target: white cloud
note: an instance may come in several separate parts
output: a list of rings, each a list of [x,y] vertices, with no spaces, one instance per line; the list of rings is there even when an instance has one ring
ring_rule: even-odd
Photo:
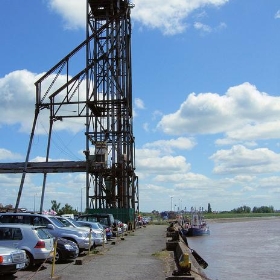
[[[143,129],[147,132],[149,132],[149,124],[148,123],[144,123],[143,125]]]
[[[8,74],[4,77],[0,79],[0,97],[1,101],[0,106],[0,125],[6,124],[11,125],[19,123],[20,125],[20,131],[31,132],[31,127],[32,121],[34,114],[35,94],[35,90],[34,83],[39,76],[26,70],[19,70]]]
[[[145,158],[140,158],[140,156],[137,160],[137,168],[141,171],[142,168],[147,168],[149,173],[156,173],[156,175],[159,171],[168,173],[189,171],[190,165],[186,163],[185,157],[179,156],[174,157],[170,156],[164,156],[160,158],[153,158],[149,157]]]
[[[210,26],[203,24],[200,22],[195,22],[194,24],[194,28],[202,31],[206,33],[208,33],[212,32],[212,28]]]
[[[137,172],[140,177],[146,177],[152,175],[163,173],[164,174],[172,174],[177,173],[186,172],[190,170],[190,164],[188,164],[183,156],[179,156],[161,155],[161,150],[151,149],[147,149],[136,149],[136,160]]]
[[[163,116],[158,125],[159,128],[168,134],[178,135],[187,134],[212,134],[225,133],[226,139],[220,139],[218,143],[235,143],[239,141],[250,141],[251,143],[258,139],[280,138],[280,124],[279,120],[280,108],[280,97],[268,96],[268,94],[258,91],[256,87],[248,83],[246,83],[229,88],[223,96],[216,93],[201,93],[199,94],[191,93],[176,112]]]
[[[134,104],[135,102],[135,107],[138,109],[143,109],[141,110],[145,109],[145,106],[143,100],[142,100],[139,98],[135,98]]]
[[[187,27],[186,20],[190,14],[197,10],[208,6],[211,7],[219,7],[227,3],[229,0],[170,0],[166,1],[158,0],[135,0],[130,2],[135,3],[135,6],[132,10],[132,19],[138,22],[143,26],[154,29],[160,29],[165,34],[171,35],[184,32]],[[85,28],[86,24],[86,0],[68,0],[66,5],[64,0],[50,0],[49,5],[51,9],[62,16],[64,21],[64,26],[68,29]]]
[[[279,171],[280,155],[266,148],[260,148],[252,150],[245,147],[241,145],[237,145],[228,150],[219,150],[209,158],[215,162],[214,172],[218,174],[246,174],[246,175],[250,174],[271,173]]]
[[[190,173],[170,174],[162,174],[158,175],[155,177],[155,181],[162,182],[171,182],[175,184],[176,188],[193,189],[201,188],[205,188],[209,187],[209,182],[210,180],[205,176],[201,174],[196,174],[189,172]]]
[[[215,32],[217,32],[221,30],[226,28],[227,26],[226,24],[222,22],[223,23],[221,23],[217,26],[216,27],[212,27],[208,25],[204,24],[200,22],[195,22],[194,24],[194,28],[200,31],[202,33],[200,34],[205,34]]]
[[[152,119],[154,120],[158,118],[163,116],[163,113],[161,111],[157,110],[155,110],[152,115]]]
[[[70,29],[85,28],[86,24],[86,5],[87,1],[85,0],[67,0],[67,2],[64,1],[66,0],[50,0],[49,3],[50,8],[54,11],[59,14],[63,17],[64,25],[65,29]]]
[[[234,141],[238,141],[241,139],[245,140],[266,139],[270,139],[274,138],[276,139],[280,137],[280,121],[276,120],[274,121],[269,121],[261,123],[253,124],[247,124],[240,128],[226,133],[227,139],[230,139]]]
[[[278,10],[275,15],[275,19],[279,19],[280,17],[280,10]]]
[[[0,160],[20,160],[18,159],[22,160],[23,159],[22,155],[15,153],[12,152],[6,149],[0,148]]]
[[[275,191],[279,192],[280,181],[280,177],[278,176],[272,176],[270,177],[262,178],[259,180],[259,184],[261,188],[270,189],[277,190]]]
[[[187,27],[186,19],[187,19],[189,15],[198,9],[208,6],[218,7],[226,4],[229,0],[171,0],[167,1],[157,0],[149,1],[151,0],[134,0],[135,7],[132,11],[133,19],[139,22],[145,26],[153,29],[157,28],[161,30],[164,34],[171,35],[178,33],[182,33]]]
[[[190,138],[180,137],[176,139],[164,140],[160,140],[150,143],[145,144],[144,147],[145,148],[153,148],[157,149],[163,153],[164,154],[172,154],[174,151],[174,149],[185,150],[191,150],[196,144],[195,140],[192,138]]]
[[[0,98],[2,101],[0,104],[0,125],[12,125],[19,124],[19,131],[26,133],[30,133],[35,113],[36,91],[34,84],[44,73],[38,74],[33,73],[26,70],[17,70],[6,75],[2,78],[0,78]],[[63,121],[55,122],[53,129],[56,130],[67,130],[75,133],[83,129],[83,121],[81,117],[77,122],[65,118]],[[37,123],[36,132],[38,134],[45,134],[48,132],[49,120],[49,110],[45,109],[40,111],[39,117],[40,119]],[[53,90],[58,88],[66,82],[66,75],[60,75],[56,81],[56,85]],[[42,93],[54,78],[54,75],[50,75],[46,80],[46,84],[42,86]],[[73,108],[71,107],[63,107],[64,111],[67,111],[67,115],[69,115]],[[81,87],[81,93],[79,97],[81,100],[84,92]],[[63,99],[59,95],[56,101]]]
[[[208,15],[206,11],[204,10],[200,12],[199,12],[195,14],[194,14],[193,18],[198,19],[200,19],[208,17]]]

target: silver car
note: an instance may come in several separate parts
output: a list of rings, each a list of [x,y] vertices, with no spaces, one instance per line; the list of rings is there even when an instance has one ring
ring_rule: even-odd
[[[48,232],[53,236],[57,238],[61,237],[75,242],[78,246],[80,252],[87,250],[92,247],[93,243],[89,238],[89,232],[75,228],[66,227],[62,222],[58,220],[56,216],[50,215],[37,214],[27,213],[13,213],[0,213],[0,224],[9,223],[16,223],[27,224],[37,226],[45,226]]]
[[[75,220],[73,219],[60,216],[56,216],[56,218],[60,220],[66,227],[71,227],[76,228],[80,230],[83,230],[89,233],[90,231],[91,233],[93,245],[94,247],[99,246],[100,246],[104,243],[103,242],[107,243],[106,236],[105,237],[102,230],[98,229],[89,228],[89,227],[82,225]]]
[[[17,249],[4,247],[0,246],[0,275],[11,275],[15,273],[19,270],[24,268],[27,260],[25,251]]]
[[[22,224],[0,224],[0,245],[5,247],[21,249],[25,251],[27,260],[24,268],[32,267],[35,264],[40,264],[48,260],[52,259],[54,239],[49,233],[46,229],[40,226],[34,226]]]

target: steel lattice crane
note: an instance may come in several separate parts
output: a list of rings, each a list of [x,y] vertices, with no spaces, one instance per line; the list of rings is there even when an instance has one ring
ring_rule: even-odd
[[[133,135],[132,102],[131,44],[131,28],[130,11],[133,6],[128,0],[87,0],[87,18],[86,39],[35,83],[36,89],[36,102],[34,119],[25,162],[21,163],[0,163],[0,173],[9,173],[22,172],[22,177],[16,203],[16,211],[19,205],[26,173],[43,173],[43,181],[40,210],[43,210],[44,197],[47,184],[47,174],[57,172],[86,172],[86,207],[87,211],[113,212],[116,216],[122,216],[124,220],[132,220],[139,210],[138,183],[138,178],[135,173],[135,140]],[[84,161],[73,161],[57,162],[49,161],[52,140],[52,133],[55,123],[67,118],[82,118],[85,125],[85,140]],[[29,162],[29,158],[37,122],[38,116],[42,110],[49,110],[49,130],[45,162]],[[73,63],[86,55],[86,66],[74,73]]]

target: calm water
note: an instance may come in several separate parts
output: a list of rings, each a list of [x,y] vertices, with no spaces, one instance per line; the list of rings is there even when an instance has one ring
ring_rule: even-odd
[[[210,236],[196,237],[189,237],[188,242],[189,246],[194,249],[208,262],[209,266],[204,271],[211,280],[256,280],[260,279],[271,280],[280,280],[280,218],[270,219],[260,219],[252,221],[232,222],[227,222],[223,223],[211,221],[208,222],[211,232]]]

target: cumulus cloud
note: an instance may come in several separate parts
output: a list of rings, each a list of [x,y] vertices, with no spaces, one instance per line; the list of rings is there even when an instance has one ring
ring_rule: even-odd
[[[174,151],[174,149],[185,150],[191,150],[196,144],[195,140],[192,138],[190,138],[180,137],[176,139],[164,140],[160,140],[150,143],[145,144],[144,147],[145,148],[152,148],[157,149],[162,152],[160,153],[167,154],[172,154]]]
[[[135,103],[135,107],[138,109],[145,109],[145,106],[143,100],[142,100],[139,98],[135,98],[135,102],[133,103]]]
[[[190,164],[187,163],[185,157],[181,156],[161,155],[161,150],[151,149],[147,149],[136,149],[136,159],[137,173],[144,177],[161,173],[168,174],[172,174],[177,173],[186,172],[190,170]]]
[[[168,134],[176,135],[189,134],[213,134],[224,133],[228,143],[233,143],[239,141],[253,141],[257,139],[280,138],[279,124],[280,102],[280,98],[269,95],[263,92],[258,91],[257,88],[249,83],[245,83],[240,85],[229,88],[223,96],[216,93],[201,93],[199,94],[191,93],[176,112],[163,116],[157,127]],[[220,138],[220,143],[224,142]]]
[[[211,180],[205,176],[201,174],[196,174],[189,172],[190,173],[170,174],[160,174],[155,177],[155,181],[162,182],[170,182],[174,183],[177,188],[180,189],[195,189],[199,188],[200,189],[204,189],[208,187]]]
[[[6,149],[0,148],[0,160],[20,160],[18,159],[22,160],[23,159],[22,155],[15,153],[12,152]]]
[[[152,115],[152,119],[154,120],[158,118],[163,116],[163,113],[161,111],[157,110],[155,110]]]
[[[156,0],[151,1],[149,0],[134,0],[135,7],[132,11],[133,19],[139,22],[143,25],[149,28],[155,29],[156,28],[161,30],[164,34],[171,35],[178,33],[182,33],[187,27],[186,19],[187,19],[189,15],[200,8],[208,6],[218,7],[226,4],[229,0],[179,0],[181,1],[173,0],[166,1]]]
[[[208,33],[215,32],[219,31],[227,27],[225,23],[220,23],[218,26],[214,27],[214,28],[208,25],[204,24],[200,22],[195,22],[194,24],[194,28],[200,31],[202,35],[203,34]]]
[[[241,145],[234,145],[231,149],[227,150],[219,150],[209,158],[215,162],[214,173],[221,174],[232,174],[236,173],[241,174],[250,174],[271,173],[279,171],[280,155],[266,148],[249,149]]]
[[[259,183],[259,184],[261,188],[265,188],[267,189],[271,188],[277,192],[279,192],[280,188],[279,189],[280,183],[280,177],[278,176],[270,176],[272,177],[260,178]]]
[[[144,123],[143,125],[143,129],[147,132],[149,132],[149,124],[148,123]]]
[[[20,124],[20,131],[29,132],[31,131],[31,126],[34,115],[35,94],[35,90],[34,83],[39,76],[26,70],[19,70],[10,73],[6,75],[2,78],[0,78],[0,97],[1,101],[0,106],[0,125],[4,124],[9,125]]]
[[[201,8],[208,7],[219,7],[227,3],[229,0],[170,0],[166,1],[158,0],[133,0],[132,2],[136,5],[132,10],[132,19],[144,26],[148,28],[161,30],[165,34],[171,35],[184,32],[187,27],[186,20],[191,13]],[[68,0],[65,6],[65,0],[50,0],[49,3],[50,8],[55,12],[59,14],[63,17],[64,25],[67,29],[85,28],[86,24],[86,0]]]
[[[278,10],[275,15],[275,19],[279,19],[280,17],[280,10]]]
[[[27,70],[17,70],[6,75],[2,78],[0,78],[0,98],[2,101],[0,104],[0,125],[19,125],[19,131],[26,133],[30,133],[35,113],[36,92],[34,84],[44,73],[39,74],[33,73]],[[57,122],[54,126],[54,130],[68,130],[75,133],[84,128],[82,119],[75,122],[65,119],[63,121]],[[37,134],[46,134],[48,130],[49,120],[49,110],[40,110],[39,118],[41,126],[37,126],[36,131]],[[66,75],[62,75],[56,79],[56,85],[53,90],[58,88],[66,82]],[[69,115],[70,113],[75,114],[72,107],[70,106],[64,108],[64,114]],[[50,75],[45,83],[48,84],[54,79],[54,75]],[[80,99],[82,99],[84,95],[84,90],[81,89]],[[47,85],[42,85],[42,92],[47,89]],[[59,96],[56,101],[61,101],[63,97]],[[46,100],[49,99],[47,95]]]
[[[86,5],[87,1],[85,0],[67,0],[67,5],[65,1],[66,0],[49,0],[49,7],[55,12],[61,15],[63,19],[65,29],[70,29],[85,28],[86,24]]]
[[[203,24],[200,22],[195,22],[194,24],[194,28],[202,31],[208,33],[212,32],[212,28],[210,26]]]

